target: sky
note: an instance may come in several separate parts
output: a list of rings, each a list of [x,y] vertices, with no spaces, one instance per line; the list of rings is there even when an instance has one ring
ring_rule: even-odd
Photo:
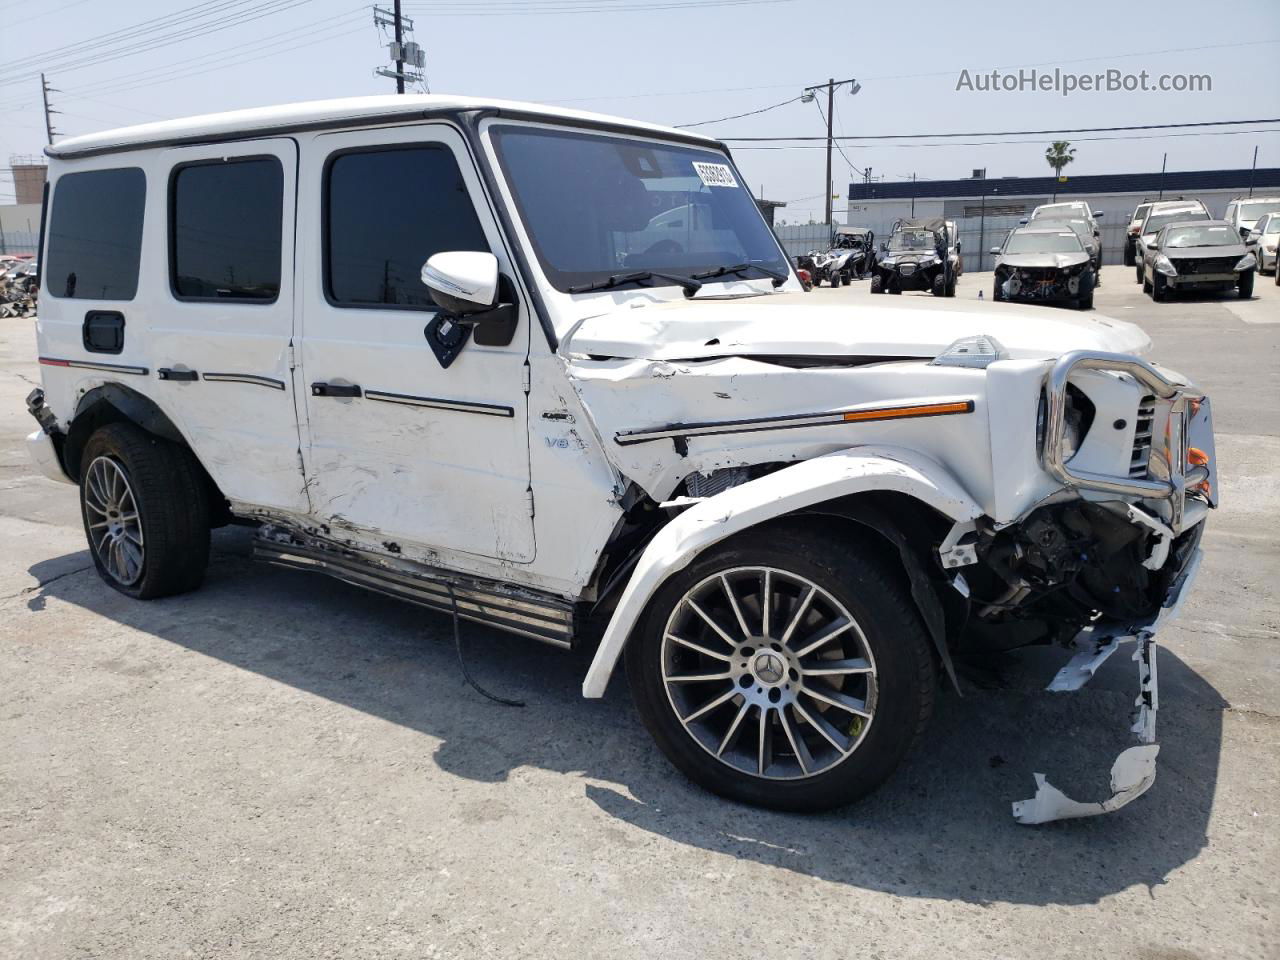
[[[1159,5],[1105,2],[840,2],[804,0],[402,0],[424,53],[431,92],[530,100],[674,125],[689,124],[785,105],[692,129],[721,138],[823,136],[825,92],[815,104],[796,100],[810,84],[856,77],[861,91],[837,90],[833,123],[838,135],[969,133],[1280,118],[1280,1],[1242,0],[1216,7],[1201,0],[1163,0]],[[311,99],[393,92],[393,81],[373,73],[388,57],[370,5],[338,0],[0,0],[0,164],[11,155],[38,154],[46,143],[38,71],[48,72],[56,138],[164,118]],[[964,178],[983,166],[991,177],[1048,174],[1044,151],[1052,139],[1070,139],[1077,152],[1065,175],[1158,171],[1166,151],[1168,170],[1249,167],[1257,146],[1259,167],[1280,167],[1280,121],[1232,131],[1150,131],[1141,139],[1097,139],[1121,134],[1092,133],[848,143],[833,157],[834,205],[842,211],[848,182],[865,174],[887,180]],[[777,216],[788,223],[822,218],[825,155],[822,142],[731,143],[735,159],[753,193],[789,203]],[[1196,91],[980,91],[979,75],[1055,70],[1084,74],[1106,73],[1208,75],[1211,89]],[[13,203],[12,179],[0,171],[0,203]]]

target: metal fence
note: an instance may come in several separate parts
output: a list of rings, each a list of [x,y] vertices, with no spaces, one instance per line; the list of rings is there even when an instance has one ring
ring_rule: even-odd
[[[36,254],[38,247],[38,234],[33,232],[5,230],[0,229],[0,255],[15,254]]]

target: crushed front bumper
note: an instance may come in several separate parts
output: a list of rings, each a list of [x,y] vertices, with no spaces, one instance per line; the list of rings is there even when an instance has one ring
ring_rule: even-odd
[[[1045,452],[1045,468],[1070,487],[1152,499],[1167,503],[1167,526],[1130,506],[1130,517],[1166,533],[1153,549],[1152,562],[1179,563],[1158,613],[1146,624],[1094,623],[1075,638],[1076,653],[1048,685],[1049,692],[1080,690],[1121,646],[1133,642],[1139,678],[1135,720],[1131,729],[1139,743],[1119,753],[1111,768],[1111,797],[1093,803],[1074,800],[1048,782],[1044,773],[1034,773],[1037,789],[1033,798],[1012,803],[1013,817],[1022,824],[1036,824],[1115,812],[1146,792],[1155,781],[1158,748],[1155,723],[1159,703],[1155,635],[1177,615],[1203,560],[1199,539],[1207,509],[1216,505],[1218,494],[1211,412],[1208,399],[1193,389],[1173,382],[1147,363],[1116,355],[1076,353],[1060,359],[1049,376],[1049,438]],[[1081,368],[1110,370],[1132,376],[1170,407],[1163,442],[1153,459],[1160,469],[1153,479],[1120,478],[1072,471],[1057,453],[1062,430],[1066,383],[1072,370]],[[1175,538],[1183,539],[1186,549],[1172,550]],[[1194,452],[1197,463],[1188,463]]]

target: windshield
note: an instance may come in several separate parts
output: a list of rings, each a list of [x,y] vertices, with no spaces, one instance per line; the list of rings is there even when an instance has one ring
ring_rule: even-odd
[[[1237,232],[1227,225],[1215,225],[1211,226],[1170,227],[1166,234],[1164,246],[1168,248],[1231,245],[1239,245],[1241,241]]]
[[[720,152],[688,146],[548,129],[507,126],[494,128],[493,140],[519,212],[547,278],[560,292],[626,272],[649,271],[686,276],[720,267],[753,264],[786,275],[790,266],[750,195]],[[656,276],[651,282],[659,286],[670,282]]]
[[[1173,222],[1186,221],[1209,220],[1208,215],[1203,210],[1193,209],[1183,210],[1153,214],[1148,217],[1143,229],[1143,234],[1152,234],[1157,232],[1165,225]]]
[[[1280,201],[1272,200],[1260,200],[1256,201],[1241,201],[1239,207],[1239,218],[1244,221],[1255,221],[1266,213],[1280,211]]]
[[[1035,211],[1031,219],[1049,219],[1075,217],[1085,217],[1085,209],[1083,204],[1072,204],[1059,204],[1042,206]]]
[[[1140,205],[1135,210],[1130,223],[1139,223],[1143,220],[1150,208],[1150,205]]]
[[[935,247],[934,235],[930,230],[905,230],[894,233],[891,237],[889,244],[890,251],[904,252],[909,251],[934,251]]]
[[[1057,233],[1025,233],[1015,232],[1009,239],[1003,251],[1006,254],[1060,253],[1081,253],[1083,248],[1076,234],[1067,232]]]

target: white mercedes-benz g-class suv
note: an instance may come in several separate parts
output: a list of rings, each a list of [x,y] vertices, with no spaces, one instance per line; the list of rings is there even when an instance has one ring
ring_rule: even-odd
[[[854,801],[887,779],[927,721],[939,684],[956,684],[953,656],[973,648],[1060,644],[1073,654],[1050,688],[1076,689],[1125,641],[1135,641],[1139,678],[1137,740],[1112,766],[1113,797],[1078,804],[1045,782],[1013,811],[1025,823],[1107,811],[1142,793],[1155,778],[1155,633],[1196,571],[1202,522],[1217,495],[1209,401],[1181,376],[1141,359],[1150,342],[1137,327],[1114,320],[973,303],[816,303],[801,287],[722,143],[683,131],[536,105],[435,96],[386,96],[285,106],[158,123],[70,139],[51,146],[37,328],[43,387],[32,392],[30,453],[47,476],[77,484],[90,551],[105,582],[141,600],[195,589],[207,565],[211,527],[234,521],[255,524],[258,559],[314,571],[553,645],[594,649],[583,694],[600,698],[622,658],[639,713],[661,748],[691,779],[727,797],[783,809],[814,810]]]

